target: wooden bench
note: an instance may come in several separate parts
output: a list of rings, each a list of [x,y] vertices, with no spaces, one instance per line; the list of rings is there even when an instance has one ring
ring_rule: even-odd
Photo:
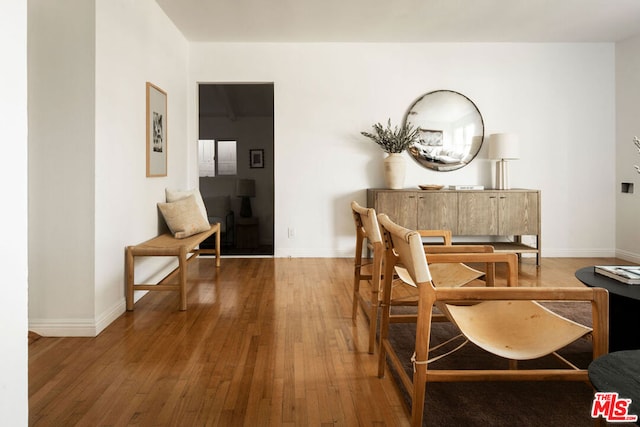
[[[216,260],[216,267],[220,267],[220,223],[211,224],[210,230],[182,239],[176,239],[171,233],[166,233],[134,246],[127,246],[126,251],[125,267],[126,277],[126,311],[134,311],[134,290],[158,291],[179,291],[180,299],[180,310],[183,311],[187,309],[186,291],[187,263],[201,254],[215,254]],[[178,267],[169,274],[158,284],[136,284],[134,278],[136,256],[174,256],[178,258]],[[215,241],[215,249],[195,249],[201,243],[212,234],[216,234]],[[165,283],[176,274],[179,274],[179,284],[169,284]]]

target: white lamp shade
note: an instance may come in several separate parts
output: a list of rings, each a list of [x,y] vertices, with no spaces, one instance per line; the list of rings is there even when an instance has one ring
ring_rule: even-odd
[[[519,159],[519,141],[517,135],[508,133],[499,133],[497,134],[491,134],[489,138],[489,159]]]

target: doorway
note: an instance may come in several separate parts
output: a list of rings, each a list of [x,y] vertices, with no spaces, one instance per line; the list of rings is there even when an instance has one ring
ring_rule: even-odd
[[[222,255],[274,255],[274,83],[201,83],[198,88],[199,118],[199,139],[198,144],[199,160],[200,188],[210,220],[221,223]],[[213,242],[205,242],[205,247]]]

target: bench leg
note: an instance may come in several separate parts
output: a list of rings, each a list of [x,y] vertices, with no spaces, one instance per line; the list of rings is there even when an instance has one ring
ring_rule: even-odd
[[[187,251],[183,246],[180,250],[179,261],[179,271],[180,291],[179,289],[180,297],[180,310],[184,312],[187,308],[186,286],[187,270]]]
[[[126,305],[126,311],[133,311],[134,307],[134,292],[133,288],[134,280],[134,258],[131,249],[127,247],[126,251],[125,260],[126,287],[125,291]]]
[[[220,225],[218,222],[218,227],[216,233],[216,261],[216,267],[220,267],[221,244],[220,233]]]

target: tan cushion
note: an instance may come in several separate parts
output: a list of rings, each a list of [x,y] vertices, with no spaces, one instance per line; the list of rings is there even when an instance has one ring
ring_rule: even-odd
[[[166,188],[165,191],[166,202],[170,203],[175,202],[188,197],[188,196],[193,195],[200,211],[205,219],[208,217],[207,210],[200,192],[197,188],[189,190],[178,190]]]
[[[158,206],[172,234],[179,239],[187,237],[202,232],[209,230],[210,226],[208,220],[203,217],[194,195],[191,195],[183,199],[169,203],[158,203]]]

